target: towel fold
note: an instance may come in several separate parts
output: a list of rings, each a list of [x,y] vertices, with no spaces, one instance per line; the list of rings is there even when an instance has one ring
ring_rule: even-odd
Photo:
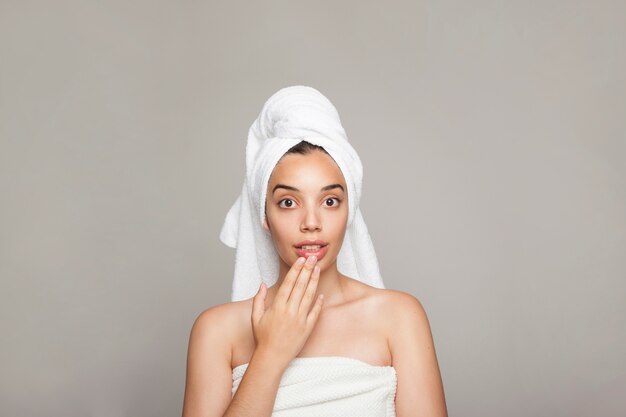
[[[362,186],[363,170],[360,158],[349,142],[335,107],[324,95],[312,87],[297,85],[280,89],[265,102],[259,115],[249,129],[246,150],[246,177],[240,194],[228,212],[220,233],[220,240],[226,245],[236,249],[234,275],[231,296],[232,302],[254,297],[263,280],[269,288],[278,280],[279,258],[275,250],[270,233],[263,228],[267,187],[273,169],[283,155],[291,148],[303,140],[323,147],[338,165],[346,181],[348,198],[348,217],[346,234],[337,258],[337,268],[339,272],[377,288],[384,288],[374,247],[359,207]]]
[[[375,366],[354,358],[338,356],[319,357],[295,357],[282,375],[274,405],[272,417],[312,417],[328,416],[395,417],[395,398],[397,387],[397,373],[393,366]],[[247,368],[247,363],[233,369],[231,396],[235,395]]]

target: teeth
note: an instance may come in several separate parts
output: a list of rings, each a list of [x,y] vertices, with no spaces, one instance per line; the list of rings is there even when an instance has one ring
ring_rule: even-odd
[[[319,250],[321,246],[319,245],[303,245],[301,248],[305,250]]]

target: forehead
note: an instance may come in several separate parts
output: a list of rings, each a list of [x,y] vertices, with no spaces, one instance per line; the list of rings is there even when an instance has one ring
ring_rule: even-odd
[[[280,182],[288,183],[301,184],[310,183],[327,185],[331,181],[345,185],[345,180],[340,169],[331,156],[321,151],[313,151],[305,155],[299,154],[288,154],[284,155],[275,167],[270,177],[269,185]]]

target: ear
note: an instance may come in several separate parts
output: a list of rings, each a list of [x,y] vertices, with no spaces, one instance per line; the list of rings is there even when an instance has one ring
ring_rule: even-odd
[[[268,233],[270,230],[269,225],[267,221],[267,216],[264,216],[263,227]]]

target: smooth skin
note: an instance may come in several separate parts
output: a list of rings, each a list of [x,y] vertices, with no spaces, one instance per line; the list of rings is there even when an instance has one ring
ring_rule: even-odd
[[[274,352],[273,356],[284,362],[284,369],[289,363],[300,352],[312,331],[316,323],[322,307],[323,295],[315,296],[321,268],[315,264],[317,260],[314,255],[307,259],[299,258],[289,272],[280,287],[270,308],[265,308],[265,300],[267,289],[263,283],[259,292],[254,298],[252,315],[253,331],[257,348],[269,352]],[[311,311],[312,304],[317,300],[317,302]]]
[[[236,416],[270,416],[282,374],[292,357],[339,356],[352,357],[374,365],[393,365],[397,372],[396,416],[447,417],[444,391],[428,318],[420,301],[412,295],[401,291],[375,288],[342,274],[337,270],[336,259],[345,234],[347,218],[347,194],[338,188],[322,191],[325,186],[338,183],[347,191],[342,173],[330,156],[320,151],[314,151],[306,155],[286,154],[274,169],[268,185],[265,230],[270,233],[281,262],[277,283],[266,290],[263,285],[252,299],[221,304],[207,309],[198,316],[192,328],[189,343],[183,417]],[[328,253],[316,263],[321,269],[318,277],[306,265],[296,274],[298,256],[293,245],[305,239],[321,239],[328,242]],[[248,367],[234,396],[231,401],[232,368],[247,363]],[[280,184],[288,185],[298,190],[281,188],[273,189]],[[286,297],[299,287],[294,299]],[[319,297],[324,294],[323,306]]]
[[[230,393],[232,383],[230,361],[223,348],[226,344],[215,339],[220,319],[228,319],[229,312],[216,306],[202,313],[193,325],[189,347],[187,384],[182,416],[215,416],[234,417],[271,416],[280,380],[291,359],[298,353],[310,334],[319,316],[323,301],[323,295],[315,297],[320,271],[314,256],[307,259],[299,258],[290,269],[280,287],[271,307],[266,306],[267,287],[263,283],[253,298],[251,320],[256,348],[232,401]],[[211,373],[213,369],[222,379],[228,371],[229,385],[212,383]],[[211,346],[215,348],[213,353],[223,356],[217,360],[206,356]],[[224,394],[228,387],[228,396]]]

